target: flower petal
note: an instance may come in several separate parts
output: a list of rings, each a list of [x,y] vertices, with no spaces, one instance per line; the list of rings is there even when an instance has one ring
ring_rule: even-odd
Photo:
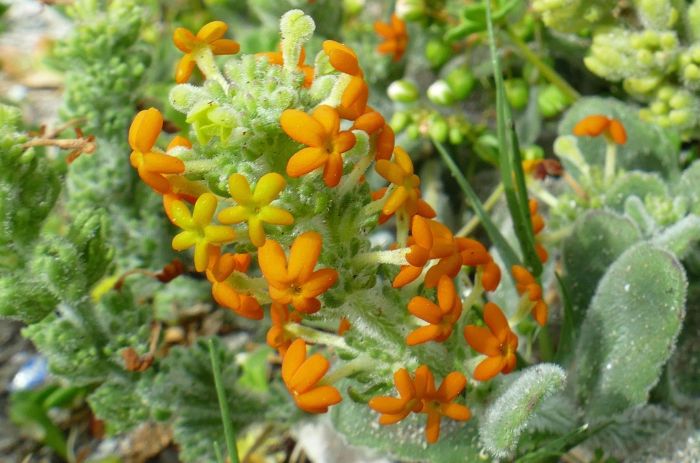
[[[336,109],[327,105],[320,105],[313,111],[311,115],[323,128],[325,132],[326,138],[330,138],[334,137],[338,134],[340,126],[340,119]]]
[[[275,200],[286,185],[286,181],[283,176],[275,172],[264,174],[257,183],[253,195],[253,200],[259,205],[266,205]]]
[[[301,394],[306,392],[319,382],[329,369],[330,365],[327,359],[319,354],[314,354],[305,360],[296,371],[287,384],[289,388]]]
[[[410,399],[415,397],[416,393],[413,381],[410,376],[408,372],[405,368],[401,368],[394,373],[394,380],[397,390],[402,398],[406,399]]]
[[[240,46],[238,42],[234,40],[228,39],[219,39],[211,42],[210,47],[214,55],[229,55],[238,53],[240,50]]]
[[[141,111],[136,115],[130,127],[128,139],[132,149],[144,153],[150,152],[162,129],[163,123],[163,116],[156,108],[150,108],[149,109]]]
[[[467,342],[473,349],[482,354],[492,357],[501,355],[500,344],[499,340],[492,334],[490,330],[484,327],[479,327],[475,325],[467,325],[464,330],[464,336]]]
[[[312,273],[308,280],[305,281],[302,287],[302,296],[309,298],[315,297],[323,293],[336,283],[338,277],[338,273],[335,269],[325,268],[316,271]]]
[[[413,331],[407,336],[406,341],[409,346],[413,346],[431,341],[437,341],[442,333],[441,327],[437,325],[427,325],[418,328]]]
[[[342,157],[339,153],[335,152],[329,155],[326,164],[325,164],[323,173],[324,183],[329,187],[334,187],[338,185],[342,176],[343,170],[343,162]]]
[[[456,396],[460,394],[465,387],[467,382],[466,378],[461,372],[453,371],[445,377],[438,391],[438,395],[443,402],[451,402]]]
[[[436,442],[439,438],[441,417],[438,413],[434,412],[428,412],[428,415],[425,432],[427,442],[431,444]]]
[[[252,204],[253,197],[248,180],[242,175],[238,173],[233,173],[228,180],[228,191],[232,198],[238,203],[244,205]]]
[[[309,280],[310,277],[321,253],[322,241],[321,235],[316,232],[309,231],[298,236],[294,241],[291,247],[289,258],[288,272],[289,278],[303,283]]]
[[[508,322],[506,318],[498,306],[492,302],[488,302],[484,307],[483,317],[485,322],[493,334],[499,339],[504,339],[504,333],[510,333],[511,331]]]
[[[313,147],[309,147],[296,152],[288,161],[286,168],[287,174],[292,177],[299,177],[309,173],[324,165],[328,161],[329,156],[326,150],[322,148]]]
[[[439,307],[427,298],[420,296],[414,296],[408,304],[408,309],[411,314],[431,324],[439,324],[442,318],[442,314]]]
[[[368,406],[379,413],[393,415],[400,414],[406,410],[406,401],[399,398],[381,396],[379,397],[374,397],[369,401]]]
[[[191,52],[197,41],[197,39],[193,33],[186,28],[178,27],[173,33],[173,41],[176,47],[180,50],[185,53]]]
[[[210,43],[221,38],[225,33],[228,28],[227,24],[222,21],[213,21],[204,25],[198,32],[196,38],[204,42]]]
[[[306,359],[306,345],[305,341],[301,339],[296,339],[290,346],[283,360],[281,371],[283,380],[288,387],[294,375]]]
[[[469,408],[463,405],[458,404],[454,403],[441,404],[440,410],[441,414],[455,420],[460,421],[468,421],[471,417],[471,412]]]
[[[338,403],[342,401],[342,397],[336,388],[331,386],[320,386],[297,397],[296,402],[299,407],[304,410],[311,413],[323,413],[327,411],[327,407]]]
[[[197,226],[204,227],[210,223],[216,210],[217,204],[217,197],[211,193],[204,193],[197,199],[192,216],[193,223]]]
[[[479,364],[475,369],[473,375],[474,379],[481,381],[486,381],[496,376],[503,368],[505,364],[505,360],[501,355],[496,357],[489,357],[481,362]]]
[[[294,109],[287,109],[282,114],[280,118],[280,123],[286,134],[296,141],[305,145],[315,147],[322,147],[325,143],[326,134],[323,125],[309,115],[302,111]]]
[[[273,240],[266,240],[265,244],[258,249],[258,260],[260,268],[265,278],[270,282],[288,282],[287,265],[287,259],[283,249],[279,243]]]

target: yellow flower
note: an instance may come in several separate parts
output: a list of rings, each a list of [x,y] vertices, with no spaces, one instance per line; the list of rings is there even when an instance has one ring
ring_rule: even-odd
[[[405,206],[410,215],[415,215],[420,194],[419,186],[421,181],[418,176],[414,174],[414,170],[412,162],[409,155],[400,147],[396,147],[394,151],[394,161],[391,162],[387,160],[381,159],[376,162],[376,171],[387,180],[398,187],[391,193],[381,212],[386,215],[392,215],[400,206]]]
[[[206,269],[208,260],[208,250],[210,246],[217,246],[234,240],[236,234],[232,228],[220,225],[212,225],[211,222],[217,206],[217,198],[211,193],[204,193],[197,200],[192,214],[189,209],[182,201],[177,200],[173,201],[170,207],[172,221],[180,228],[184,230],[173,238],[172,247],[176,250],[181,251],[195,246],[194,262],[196,270],[201,273]]]
[[[232,224],[247,221],[250,240],[257,247],[264,246],[266,239],[263,223],[269,223],[275,225],[289,225],[294,222],[294,218],[288,211],[269,204],[277,198],[286,184],[285,180],[280,174],[272,172],[261,177],[252,193],[247,178],[240,174],[232,174],[229,179],[229,192],[238,205],[224,209],[219,214],[217,219],[224,224]]]

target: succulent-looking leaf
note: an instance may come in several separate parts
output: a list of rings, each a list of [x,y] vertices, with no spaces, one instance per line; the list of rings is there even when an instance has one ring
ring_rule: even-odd
[[[641,239],[640,233],[635,225],[628,219],[610,211],[589,211],[578,219],[570,236],[564,241],[562,250],[565,273],[564,281],[569,293],[573,310],[575,326],[579,326],[600,279],[611,264],[628,248]]]
[[[689,215],[679,221],[666,229],[652,240],[654,243],[670,251],[679,258],[683,258],[690,251],[691,247],[700,240],[700,216],[694,215]]]
[[[135,373],[133,377],[125,377],[114,376],[95,390],[88,398],[89,405],[96,417],[105,421],[108,434],[117,434],[130,430],[148,419],[150,415],[150,407],[138,393],[137,382],[138,377]]]
[[[672,403],[684,408],[689,406],[700,410],[700,338],[698,334],[700,330],[700,288],[697,284],[691,284],[688,290],[688,310],[683,329],[679,335],[678,346],[669,361],[666,374],[668,381]]]
[[[498,458],[505,458],[512,455],[516,450],[520,436],[527,427],[531,417],[546,398],[555,392],[563,389],[566,381],[566,374],[562,368],[553,364],[539,364],[523,371],[508,387],[487,409],[479,429],[481,441],[490,454]]]
[[[687,198],[691,212],[700,216],[700,160],[697,160],[684,170],[681,176],[676,189],[676,193],[686,198]]]
[[[659,225],[650,214],[643,202],[638,196],[630,196],[625,200],[624,207],[625,215],[629,218],[634,221],[644,237],[649,237],[654,234]]]
[[[637,171],[628,172],[617,178],[611,186],[606,192],[605,202],[607,206],[619,212],[622,212],[627,198],[631,196],[638,196],[643,202],[647,196],[668,197],[668,188],[660,176],[656,174]]]
[[[673,255],[648,243],[642,243],[629,249],[616,260],[600,281],[582,326],[575,358],[571,369],[578,401],[584,405],[589,419],[602,418],[647,401],[649,391],[657,382],[663,366],[671,354],[684,317],[687,285],[687,279],[683,268]]]

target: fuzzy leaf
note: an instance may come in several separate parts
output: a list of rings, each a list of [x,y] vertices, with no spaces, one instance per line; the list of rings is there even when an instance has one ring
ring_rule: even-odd
[[[692,283],[688,290],[688,310],[683,329],[679,337],[678,346],[668,363],[667,376],[672,402],[682,407],[693,406],[697,409],[700,405],[700,339],[698,335],[700,327],[700,286]]]
[[[521,433],[526,429],[533,414],[547,397],[565,387],[566,375],[562,368],[553,364],[539,364],[523,371],[493,403],[486,409],[485,416],[480,424],[479,432],[481,440],[488,452],[496,458],[505,458],[513,455],[517,447]]]
[[[137,391],[136,382],[137,377],[114,376],[95,390],[87,399],[96,417],[105,421],[108,433],[115,434],[126,432],[147,420],[150,415],[150,407]]]
[[[683,258],[700,239],[700,217],[696,215],[689,215],[679,221],[666,229],[654,238],[653,242],[658,245],[667,249],[673,253],[679,258]]]
[[[600,279],[611,264],[628,248],[641,239],[638,229],[630,220],[610,211],[589,211],[578,219],[570,236],[564,241],[562,253],[565,272],[565,282],[570,296],[576,327],[580,324]]]
[[[700,215],[700,188],[697,187],[700,185],[700,160],[697,160],[684,170],[677,185],[676,193],[686,198],[690,206],[690,211],[697,215]]]
[[[629,249],[617,259],[601,279],[583,323],[571,372],[574,376],[577,398],[585,407],[589,418],[601,418],[646,402],[650,390],[657,382],[663,366],[671,354],[684,316],[687,281],[683,268],[673,255],[648,243],[642,243]]]
[[[654,233],[658,227],[658,225],[640,198],[636,196],[631,196],[626,198],[624,205],[625,216],[633,220],[641,232],[643,236],[648,237]]]
[[[56,306],[58,299],[49,289],[46,283],[32,275],[27,275],[26,271],[14,271],[0,277],[0,317],[7,317],[20,320],[26,323],[36,323],[48,315]]]
[[[668,197],[668,189],[661,177],[656,174],[635,171],[628,172],[617,178],[607,191],[605,201],[606,205],[619,212],[623,210],[627,198],[631,196],[636,196],[643,200],[648,196]]]
[[[159,415],[172,415],[174,422],[174,438],[180,447],[180,458],[186,462],[206,462],[215,461],[214,442],[224,443],[224,435],[220,412],[206,340],[200,340],[192,347],[176,347],[171,350],[168,356],[160,365],[160,371],[150,387],[142,392],[155,407],[160,408]],[[218,338],[214,338],[216,353],[219,357],[222,368],[222,378],[234,423],[235,430],[239,431],[248,424],[261,419],[266,406],[276,406],[269,400],[271,396],[246,393],[235,385],[239,372],[232,352],[226,349]]]
[[[331,419],[335,427],[351,444],[376,449],[398,459],[416,461],[428,461],[438,463],[455,463],[469,461],[479,461],[480,448],[477,429],[473,419],[466,423],[456,422],[444,417],[441,424],[440,438],[435,444],[427,445],[425,438],[425,415],[413,414],[395,425],[384,426],[378,425],[378,415],[365,404],[359,404],[347,399],[330,409]]]

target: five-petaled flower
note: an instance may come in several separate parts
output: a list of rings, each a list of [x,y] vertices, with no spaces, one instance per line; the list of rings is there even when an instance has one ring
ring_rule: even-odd
[[[217,205],[217,198],[211,193],[204,193],[197,200],[192,213],[182,201],[174,200],[170,206],[171,219],[182,231],[172,239],[172,247],[176,250],[181,251],[195,246],[194,261],[196,270],[201,273],[206,269],[209,257],[210,248],[233,241],[235,237],[235,233],[233,229],[227,226],[211,224]]]
[[[326,413],[329,406],[339,403],[342,399],[337,389],[331,385],[318,385],[329,368],[329,362],[319,354],[314,354],[307,358],[307,350],[305,341],[297,338],[288,348],[282,363],[282,379],[298,407],[309,413]]]
[[[427,414],[427,421],[425,433],[427,442],[431,444],[437,442],[440,432],[440,422],[443,415],[458,421],[468,421],[471,417],[471,412],[468,407],[460,404],[454,403],[454,399],[463,391],[466,385],[466,378],[460,373],[455,371],[448,374],[436,391],[433,375],[426,365],[422,365],[415,370],[415,378],[412,380],[406,369],[398,369],[394,375],[394,381],[400,397],[380,396],[369,400],[369,407],[381,414],[379,421],[380,425],[388,425],[397,423],[407,417],[411,412]]]
[[[333,285],[338,280],[338,273],[335,269],[325,268],[314,271],[316,265],[321,252],[322,238],[317,232],[305,232],[297,237],[292,244],[288,260],[281,245],[273,240],[267,240],[264,246],[258,248],[258,256],[260,268],[269,285],[269,292],[272,300],[281,304],[292,304],[297,311],[307,314],[316,313],[320,308],[320,301],[316,298]]]
[[[386,216],[392,216],[399,208],[403,208],[409,218],[415,215],[420,211],[422,216],[435,216],[433,209],[421,200],[419,187],[420,183],[420,179],[414,172],[413,164],[410,157],[403,148],[397,146],[394,150],[394,158],[393,162],[387,160],[381,159],[376,162],[375,168],[378,173],[387,180],[392,183],[395,187],[387,199],[382,209],[382,214]]]
[[[301,110],[289,109],[282,113],[280,122],[283,129],[293,140],[308,146],[295,153],[288,161],[286,171],[292,177],[299,177],[322,167],[324,181],[329,188],[338,185],[343,172],[343,161],[342,154],[352,148],[356,143],[355,135],[349,131],[340,131],[340,118],[337,110],[329,106],[321,105],[314,110],[310,116]]]
[[[533,305],[531,310],[534,317],[538,324],[542,326],[546,324],[548,316],[548,307],[543,298],[542,288],[535,278],[526,268],[515,264],[512,268],[512,273],[514,277],[518,293],[524,296],[526,293],[529,300]]]
[[[617,119],[598,114],[587,116],[578,122],[573,129],[573,134],[577,136],[585,136],[596,137],[603,134],[607,140],[619,145],[625,144],[627,140],[627,136],[626,131],[622,123]]]
[[[129,143],[133,151],[130,156],[130,164],[138,170],[139,175],[143,181],[156,191],[162,194],[169,193],[171,186],[165,175],[172,174],[182,174],[185,170],[185,165],[180,159],[163,153],[153,152],[153,147],[161,131],[163,124],[163,118],[160,112],[153,107],[138,113],[131,124],[128,137]]]
[[[214,21],[206,24],[198,31],[196,35],[187,29],[180,27],[175,30],[173,34],[173,40],[177,48],[186,54],[180,60],[177,66],[175,79],[177,83],[184,83],[188,81],[196,64],[196,54],[204,48],[209,48],[214,55],[227,55],[237,53],[240,49],[239,44],[234,40],[222,38],[228,27],[223,21]]]
[[[374,30],[385,40],[376,48],[380,53],[387,54],[393,54],[392,60],[399,61],[403,55],[407,46],[408,38],[405,21],[402,21],[395,13],[392,14],[390,23],[374,22]]]
[[[462,314],[462,303],[456,292],[453,280],[443,274],[438,283],[437,290],[438,305],[423,296],[416,296],[411,299],[408,305],[408,312],[430,324],[417,328],[409,334],[406,340],[408,345],[415,345],[431,341],[442,342],[449,338],[452,333],[454,325]]]
[[[251,262],[251,254],[236,254],[226,253],[222,255],[219,248],[212,246],[209,250],[209,260],[206,275],[212,286],[212,296],[217,303],[232,310],[239,315],[250,319],[259,320],[263,318],[264,314],[263,310],[256,298],[244,292],[237,290],[232,282],[235,272],[246,273]]]
[[[467,325],[464,330],[464,336],[469,345],[478,352],[487,356],[475,369],[473,375],[476,380],[483,381],[491,379],[500,372],[508,374],[516,367],[516,353],[518,345],[518,338],[510,329],[507,319],[496,304],[489,302],[484,305],[483,317],[488,328],[474,325]]]
[[[233,224],[247,221],[250,240],[257,247],[264,245],[266,240],[264,223],[276,225],[290,225],[294,222],[294,218],[287,210],[269,204],[277,198],[286,184],[285,180],[280,174],[273,172],[261,176],[252,193],[247,179],[242,175],[237,173],[229,176],[228,187],[229,192],[238,205],[224,209],[218,215],[219,221],[224,224]]]

